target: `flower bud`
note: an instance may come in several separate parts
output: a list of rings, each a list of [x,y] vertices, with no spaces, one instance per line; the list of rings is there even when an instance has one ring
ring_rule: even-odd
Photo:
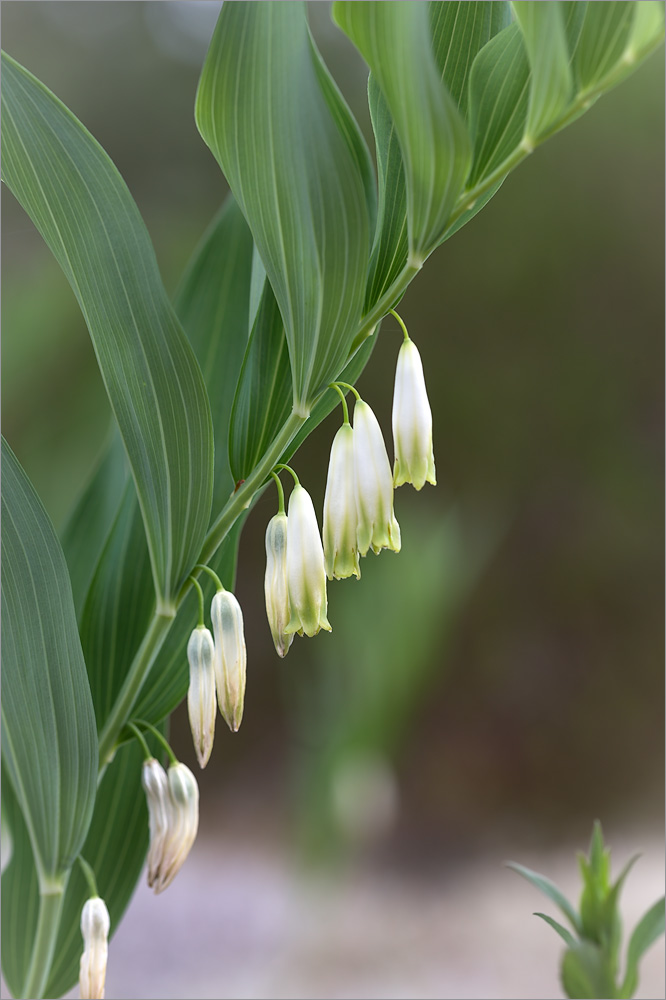
[[[310,637],[317,634],[321,628],[332,631],[326,616],[327,609],[326,578],[323,548],[313,504],[310,495],[300,484],[296,484],[291,492],[288,509],[287,571],[291,617],[285,630],[286,634],[299,633]]]
[[[396,371],[392,415],[395,459],[394,468],[394,487],[410,482],[419,491],[426,481],[436,486],[436,480],[432,436],[432,416],[426,389],[422,363],[417,346],[408,338],[403,342],[399,354]]]
[[[213,745],[216,716],[216,689],[214,663],[215,648],[212,635],[207,628],[200,626],[193,630],[187,647],[190,675],[188,694],[188,711],[191,730],[195,749],[200,767],[204,768],[210,756]]]
[[[198,828],[199,814],[199,791],[195,777],[186,765],[180,762],[169,767],[167,776],[168,784],[168,830],[163,852],[162,864],[159,875],[159,880],[155,886],[155,892],[160,893],[169,886],[184,863],[195,840]]]
[[[358,524],[354,460],[354,433],[350,424],[346,422],[337,432],[331,448],[324,504],[323,539],[326,572],[329,579],[342,579],[354,575],[360,579],[360,570],[357,546],[357,528]]]
[[[360,399],[354,407],[354,451],[358,520],[357,540],[359,553],[364,556],[371,546],[376,554],[383,548],[389,548],[396,552],[400,551],[401,544],[400,529],[393,510],[393,485],[389,460],[380,426],[370,406]]]
[[[147,879],[149,887],[154,887],[159,881],[163,858],[164,849],[170,821],[170,812],[167,773],[156,759],[152,758],[144,762],[142,772],[142,783],[146,796],[149,815],[149,823],[150,839],[147,863]]]
[[[103,899],[94,896],[84,904],[81,917],[81,931],[84,942],[84,950],[80,962],[79,988],[81,1000],[103,1000],[108,950],[108,938],[110,927],[109,913]]]
[[[246,682],[246,650],[242,610],[235,596],[230,591],[220,590],[214,595],[211,606],[211,615],[215,644],[215,655],[214,660],[217,694],[220,711],[232,732],[238,731],[242,720]]]
[[[287,540],[288,518],[283,511],[271,518],[267,527],[265,540],[266,548],[265,600],[268,620],[276,651],[281,658],[285,656],[293,640],[293,634],[286,635],[285,630],[290,618],[290,609],[287,572]]]

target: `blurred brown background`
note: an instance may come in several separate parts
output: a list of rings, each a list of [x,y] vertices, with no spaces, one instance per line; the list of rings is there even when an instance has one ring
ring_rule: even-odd
[[[237,588],[248,626],[249,678],[244,725],[236,738],[220,730],[211,764],[202,777],[201,866],[224,844],[217,879],[242,843],[250,878],[224,878],[233,899],[243,899],[250,925],[267,907],[261,858],[290,883],[286,858],[336,864],[356,888],[399,878],[406,913],[429,913],[418,892],[431,893],[433,873],[441,873],[454,927],[466,919],[450,900],[459,899],[478,931],[485,911],[516,914],[493,944],[489,924],[470,965],[482,979],[450,971],[464,948],[439,940],[447,969],[419,986],[422,996],[554,996],[557,941],[529,915],[542,901],[498,866],[507,855],[538,867],[551,863],[576,887],[572,847],[585,847],[594,817],[602,818],[609,842],[658,852],[646,859],[645,904],[660,894],[663,821],[663,295],[664,68],[662,52],[519,168],[477,218],[435,253],[406,294],[401,311],[422,354],[432,403],[439,486],[396,493],[396,513],[403,527],[403,553],[364,560],[362,581],[330,585],[331,635],[295,642],[284,665],[276,659],[263,613],[263,531],[275,505],[271,492],[262,497],[243,534]],[[171,289],[227,188],[194,126],[193,105],[198,73],[220,4],[167,2],[4,2],[3,47],[47,84],[99,139],[123,174],[150,230],[167,288]],[[59,527],[105,440],[110,414],[87,334],[70,288],[21,209],[3,189],[3,430]],[[232,977],[190,996],[408,996],[389,975],[341,987],[314,948],[312,986],[300,958],[285,990]],[[310,4],[313,28],[325,58],[369,138],[364,65],[328,19],[328,3]],[[400,336],[391,319],[359,384],[389,437],[392,382]],[[337,412],[306,443],[294,462],[320,513],[330,442],[339,420]],[[519,972],[527,933],[544,942],[543,963],[524,984]],[[240,969],[267,957],[260,940],[254,953],[239,931],[232,951]],[[172,725],[176,751],[192,764],[186,713],[178,712]],[[329,944],[354,908],[342,905],[340,921],[313,920]],[[485,950],[504,954],[508,975],[483,964]],[[393,904],[385,900],[361,920],[368,926]],[[153,900],[139,896],[136,903],[158,921]],[[187,906],[187,866],[180,877],[181,909]],[[112,996],[181,996],[176,993],[120,992]]]

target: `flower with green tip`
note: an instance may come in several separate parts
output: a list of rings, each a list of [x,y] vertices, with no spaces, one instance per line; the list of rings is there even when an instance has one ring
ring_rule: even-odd
[[[332,631],[327,617],[326,577],[323,548],[314,507],[310,495],[300,484],[296,484],[291,492],[288,509],[287,570],[291,618],[285,630],[286,635],[297,633],[312,637],[322,629]]]
[[[375,554],[385,547],[399,553],[401,545],[400,529],[393,510],[393,484],[389,460],[380,426],[370,406],[362,400],[357,400],[354,410],[354,456],[358,520],[357,537],[358,551],[363,557],[371,546]]]
[[[221,714],[233,732],[238,731],[242,720],[246,682],[246,649],[242,611],[236,598],[231,592],[219,589],[212,599],[211,610],[215,649],[214,663],[218,701]]]
[[[266,567],[264,587],[267,617],[276,651],[280,657],[284,657],[293,641],[293,634],[286,634],[285,630],[291,618],[288,587],[287,566],[287,553],[288,519],[283,510],[271,518],[267,527],[265,539],[266,553]]]
[[[427,481],[436,486],[436,480],[432,433],[432,415],[426,389],[422,363],[418,349],[411,339],[406,338],[400,349],[396,371],[392,415],[392,423],[395,457],[393,479],[395,488],[409,482],[419,491]]]
[[[163,848],[158,880],[154,886],[156,894],[164,891],[172,882],[188,856],[197,834],[199,818],[199,791],[197,781],[190,769],[182,761],[170,766],[167,773],[168,791],[168,828]]]
[[[149,848],[147,860],[147,879],[149,887],[154,888],[159,880],[163,857],[164,847],[168,831],[170,817],[168,783],[166,771],[156,758],[149,758],[144,762],[142,770],[142,785],[146,796],[149,818]]]
[[[359,557],[357,545],[357,530],[358,524],[354,454],[354,433],[350,424],[346,422],[339,429],[332,443],[324,503],[323,530],[323,542],[327,579],[342,579],[354,575],[360,579]]]
[[[204,768],[210,757],[213,745],[216,719],[216,685],[214,665],[215,647],[212,634],[205,626],[199,626],[193,630],[188,643],[187,652],[189,666],[188,713],[194,746],[200,768]]]
[[[100,897],[96,896],[87,900],[83,908],[81,918],[81,931],[84,942],[84,950],[80,962],[79,986],[81,1000],[103,1000],[108,952],[108,938],[110,927],[109,913],[105,903]]]

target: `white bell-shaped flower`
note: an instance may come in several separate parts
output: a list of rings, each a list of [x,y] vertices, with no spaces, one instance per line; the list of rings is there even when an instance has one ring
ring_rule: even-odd
[[[286,635],[285,630],[290,620],[290,608],[287,569],[287,551],[288,517],[282,510],[270,520],[267,527],[265,539],[266,551],[266,569],[264,586],[267,617],[276,651],[281,658],[285,656],[293,640],[293,633]]]
[[[344,423],[338,431],[332,443],[324,503],[323,530],[323,542],[326,572],[329,579],[342,579],[354,575],[360,579],[360,570],[357,543],[357,530],[358,524],[354,451],[354,431],[349,423]]]
[[[155,887],[159,882],[166,840],[169,828],[170,814],[168,783],[166,772],[160,763],[153,757],[144,762],[142,770],[142,785],[146,795],[149,817],[149,827],[150,837],[147,861],[147,879],[149,887]]]
[[[291,618],[285,630],[288,635],[297,632],[312,637],[322,629],[332,631],[327,616],[326,577],[323,548],[314,507],[310,495],[300,484],[296,484],[291,492],[288,509],[287,569]]]
[[[358,521],[357,540],[359,553],[364,556],[370,547],[377,553],[384,548],[389,548],[396,552],[400,551],[401,544],[400,529],[393,510],[393,484],[389,460],[380,426],[370,406],[362,400],[357,400],[354,410],[354,456]]]
[[[87,900],[83,907],[81,919],[81,931],[84,942],[84,950],[80,962],[79,988],[81,1000],[103,1000],[108,951],[108,938],[110,927],[110,920],[108,910],[103,900],[96,896]]]
[[[217,694],[220,711],[232,732],[237,732],[242,721],[246,683],[246,649],[242,611],[236,597],[229,591],[219,590],[213,598],[211,606],[211,617],[213,628],[215,651],[214,659]]]
[[[215,648],[213,637],[207,627],[199,626],[193,630],[187,646],[187,653],[189,665],[188,713],[195,750],[200,767],[204,768],[210,756],[213,746],[216,716],[216,685],[214,664]]]
[[[164,847],[158,881],[155,885],[155,892],[160,893],[170,885],[185,861],[194,842],[198,830],[199,814],[199,789],[194,775],[184,763],[180,762],[170,766],[167,773],[168,789],[168,810],[169,816],[168,829]]]
[[[427,481],[436,486],[436,480],[432,433],[432,414],[427,395],[422,363],[418,349],[411,339],[405,339],[400,349],[396,371],[392,415],[395,460],[393,480],[395,488],[405,483],[411,483],[419,491]]]

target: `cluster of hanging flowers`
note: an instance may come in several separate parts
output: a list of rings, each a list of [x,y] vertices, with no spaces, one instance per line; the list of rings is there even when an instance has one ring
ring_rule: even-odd
[[[313,636],[322,628],[328,631],[326,579],[360,578],[360,559],[371,549],[376,554],[385,548],[399,553],[401,545],[400,528],[394,513],[393,500],[394,488],[409,482],[419,491],[426,482],[436,485],[432,437],[432,417],[419,353],[398,314],[391,310],[401,325],[404,336],[397,363],[392,418],[395,459],[392,472],[381,428],[373,411],[353,386],[340,382],[331,384],[341,397],[344,420],[332,443],[323,510],[323,532],[321,537],[312,501],[293,470],[283,465],[295,479],[286,515],[282,486],[276,472],[271,473],[278,487],[279,509],[267,526],[265,593],[268,622],[278,656],[285,657],[295,633]],[[343,388],[354,393],[355,401],[352,425]]]
[[[420,356],[398,314],[391,310],[403,329],[404,340],[398,356],[392,414],[394,450],[393,472],[378,419],[353,386],[338,381],[331,385],[339,394],[345,418],[332,443],[323,510],[323,539],[312,500],[289,465],[278,465],[271,474],[278,490],[279,509],[266,527],[266,569],[264,587],[267,617],[277,655],[285,657],[296,634],[310,636],[332,629],[327,617],[327,579],[360,578],[360,558],[386,548],[399,553],[402,541],[393,506],[394,488],[409,482],[419,491],[426,482],[436,485],[432,438],[432,419]],[[201,769],[206,766],[212,752],[218,707],[230,730],[237,733],[242,721],[246,681],[246,652],[243,617],[239,603],[209,566],[195,567],[210,574],[218,585],[209,610],[213,633],[204,624],[204,592],[195,577],[190,578],[199,596],[199,620],[186,646],[189,667],[188,712],[195,751]],[[150,837],[147,864],[147,884],[159,894],[169,886],[184,863],[196,838],[199,818],[199,792],[196,778],[186,765],[178,761],[162,733],[146,721],[135,720],[127,725],[144,749],[142,784],[146,796]],[[84,949],[80,964],[80,994],[83,1000],[104,997],[110,919],[105,903],[97,894],[94,873],[80,856],[92,895],[84,905],[81,920]],[[171,762],[166,770],[152,754],[139,725],[165,747]],[[295,479],[286,513],[283,486],[277,473],[285,468]],[[343,388],[355,395],[352,426]]]

